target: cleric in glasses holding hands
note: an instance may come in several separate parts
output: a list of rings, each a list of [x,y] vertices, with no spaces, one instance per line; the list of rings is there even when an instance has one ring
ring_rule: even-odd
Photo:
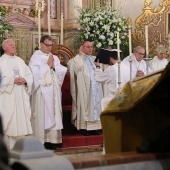
[[[32,56],[30,61],[29,66],[32,72],[34,80],[33,85],[31,96],[32,120],[33,134],[44,143],[46,148],[55,150],[62,142],[62,138],[61,129],[63,129],[62,118],[61,94],[61,88],[67,69],[67,68],[61,65],[58,57],[52,54],[51,51],[53,43],[52,38],[48,35],[42,36],[40,41],[41,49],[34,52]]]
[[[129,60],[132,59],[132,79],[136,77],[138,77],[143,76],[147,74],[147,64],[145,60],[143,59],[145,55],[145,48],[141,46],[138,46],[133,49],[133,53],[132,56],[128,56],[125,58],[124,58],[122,62],[128,66],[130,67],[130,64]],[[148,69],[148,73],[151,73],[152,71],[149,67]]]

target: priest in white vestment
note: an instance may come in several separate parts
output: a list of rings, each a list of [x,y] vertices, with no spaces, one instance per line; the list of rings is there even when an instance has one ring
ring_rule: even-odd
[[[16,50],[15,43],[12,39],[8,39],[3,41],[2,46],[5,52],[0,58],[0,68],[2,76],[1,75],[0,96],[0,113],[2,117],[3,124],[3,128],[6,142],[9,149],[12,149],[17,139],[32,134],[32,129],[30,120],[31,118],[30,95],[33,81],[33,77],[31,72],[29,68],[22,59],[16,56],[15,55]]]
[[[33,134],[43,143],[44,143],[46,148],[55,150],[58,145],[62,143],[62,135],[61,130],[63,129],[62,116],[62,111],[61,98],[62,96],[61,91],[61,87],[63,83],[67,68],[61,65],[58,57],[54,55],[50,52],[53,44],[51,36],[46,35],[42,36],[40,41],[41,49],[34,52],[30,60],[29,66],[33,74],[34,82],[33,84],[31,100],[32,116],[31,120],[33,129]]]
[[[120,72],[118,70],[118,62],[117,64],[118,58],[117,51],[112,51],[109,55],[110,61],[113,65],[108,66],[103,72],[100,69],[100,61],[98,61],[95,63],[96,67],[95,74],[95,80],[98,82],[107,86],[107,96],[101,100],[102,112],[104,109],[107,105],[115,96],[119,89],[120,90],[130,79],[130,67],[129,67],[123,63],[120,63]],[[119,87],[118,81],[118,77],[120,73],[120,86]]]
[[[129,68],[130,67],[130,63],[129,61],[131,58],[132,62],[132,71],[131,76],[132,74],[132,79],[136,77],[138,77],[146,75],[153,72],[149,67],[148,65],[147,67],[147,64],[145,60],[143,60],[143,58],[145,55],[145,48],[141,46],[138,46],[134,48],[132,56],[127,56],[127,57],[123,59],[122,63],[126,64]]]
[[[94,62],[95,58],[92,54],[93,50],[93,46],[91,42],[87,41],[83,42],[81,50],[82,50],[81,54],[76,55],[75,57],[70,60],[69,59],[68,65],[67,63],[70,73],[71,90],[72,100],[72,122],[76,128],[82,132],[84,136],[93,135],[99,135],[98,130],[101,129],[100,115],[101,111],[101,107],[100,102],[103,96],[102,91],[101,85],[95,81],[94,77],[95,67],[96,69]]]
[[[162,45],[160,45],[156,48],[157,54],[158,55],[154,56],[154,57],[150,62],[149,60],[149,64],[150,68],[154,71],[157,71],[165,68],[168,63],[168,60],[164,57],[166,57],[167,49],[167,48]]]

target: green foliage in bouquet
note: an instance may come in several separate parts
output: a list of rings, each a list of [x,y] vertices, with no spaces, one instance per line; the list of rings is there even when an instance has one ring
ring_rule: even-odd
[[[6,17],[4,8],[1,6],[0,7],[0,56],[4,53],[2,48],[2,44],[3,40],[5,40],[7,36],[7,34],[11,31],[13,31],[13,28],[9,23],[5,22],[5,17]]]

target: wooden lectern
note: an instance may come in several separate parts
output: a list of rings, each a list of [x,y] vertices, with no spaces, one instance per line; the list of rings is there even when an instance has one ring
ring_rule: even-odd
[[[106,154],[110,153],[130,151],[135,151],[136,147],[140,146],[143,141],[147,139],[157,139],[163,130],[170,125],[170,65],[169,63],[165,69],[151,74],[147,76],[135,79],[127,83],[124,87],[108,105],[105,109],[101,114],[101,120],[104,138],[104,145]]]

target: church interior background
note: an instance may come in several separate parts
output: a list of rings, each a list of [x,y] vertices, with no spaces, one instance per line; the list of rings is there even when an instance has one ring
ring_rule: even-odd
[[[2,30],[2,22],[0,22],[0,39],[12,37],[16,43],[17,49],[16,55],[24,59],[27,65],[34,51],[39,47],[39,37],[42,35],[48,34],[52,36],[54,44],[52,52],[58,56],[62,64],[65,66],[68,60],[76,55],[78,51],[78,46],[74,47],[74,39],[69,35],[74,35],[78,34],[80,30],[80,26],[77,21],[79,14],[77,8],[83,9],[90,8],[96,9],[100,7],[105,8],[108,3],[114,11],[120,9],[120,16],[126,18],[127,22],[130,26],[132,33],[132,47],[139,45],[146,47],[145,30],[145,26],[148,25],[149,56],[154,57],[157,44],[160,43],[167,47],[169,52],[166,58],[170,58],[170,9],[170,0],[24,0],[0,0],[0,7],[4,13],[0,13],[0,19],[10,24],[14,30],[12,32],[4,30]],[[66,96],[65,104],[71,103],[71,95],[63,93],[63,97]],[[145,156],[145,158],[136,158],[131,155],[132,160],[146,160],[151,159],[151,156]],[[69,90],[69,79],[65,79],[65,87]],[[75,167],[78,166],[78,161],[74,160],[70,156],[70,160],[75,163]],[[65,119],[66,128],[71,128],[68,124],[69,119]],[[65,111],[69,110],[71,108],[65,108]],[[101,164],[102,160],[98,160],[99,164]],[[118,156],[123,158],[123,154]],[[107,164],[105,159],[103,164]],[[92,160],[89,157],[89,162]],[[84,161],[83,158],[79,160]],[[1,16],[2,14],[6,17]]]
[[[71,49],[73,57],[77,52],[76,48],[73,48],[73,41],[71,38],[67,38],[72,34],[75,34],[79,32],[80,27],[77,22],[77,20],[79,13],[76,7],[83,8],[81,9],[90,7],[92,8],[103,7],[109,2],[113,9],[116,10],[120,7],[120,15],[126,18],[131,25],[132,33],[132,46],[141,45],[145,46],[145,25],[148,25],[149,43],[149,52],[151,57],[154,57],[155,50],[157,43],[161,43],[168,47],[168,35],[170,27],[170,0],[154,0],[154,2],[151,0],[140,0],[136,2],[135,0],[127,1],[129,0],[70,0],[72,1],[64,0],[29,0],[25,1],[19,0],[0,0],[0,5],[5,13],[5,21],[9,23],[14,28],[14,32],[8,33],[7,37],[13,37],[17,45],[17,55],[24,59],[28,63],[31,55],[37,46],[38,48],[38,40],[39,34],[50,34],[54,40],[54,44],[58,44],[63,45]],[[40,19],[38,19],[38,12],[40,8]]]

